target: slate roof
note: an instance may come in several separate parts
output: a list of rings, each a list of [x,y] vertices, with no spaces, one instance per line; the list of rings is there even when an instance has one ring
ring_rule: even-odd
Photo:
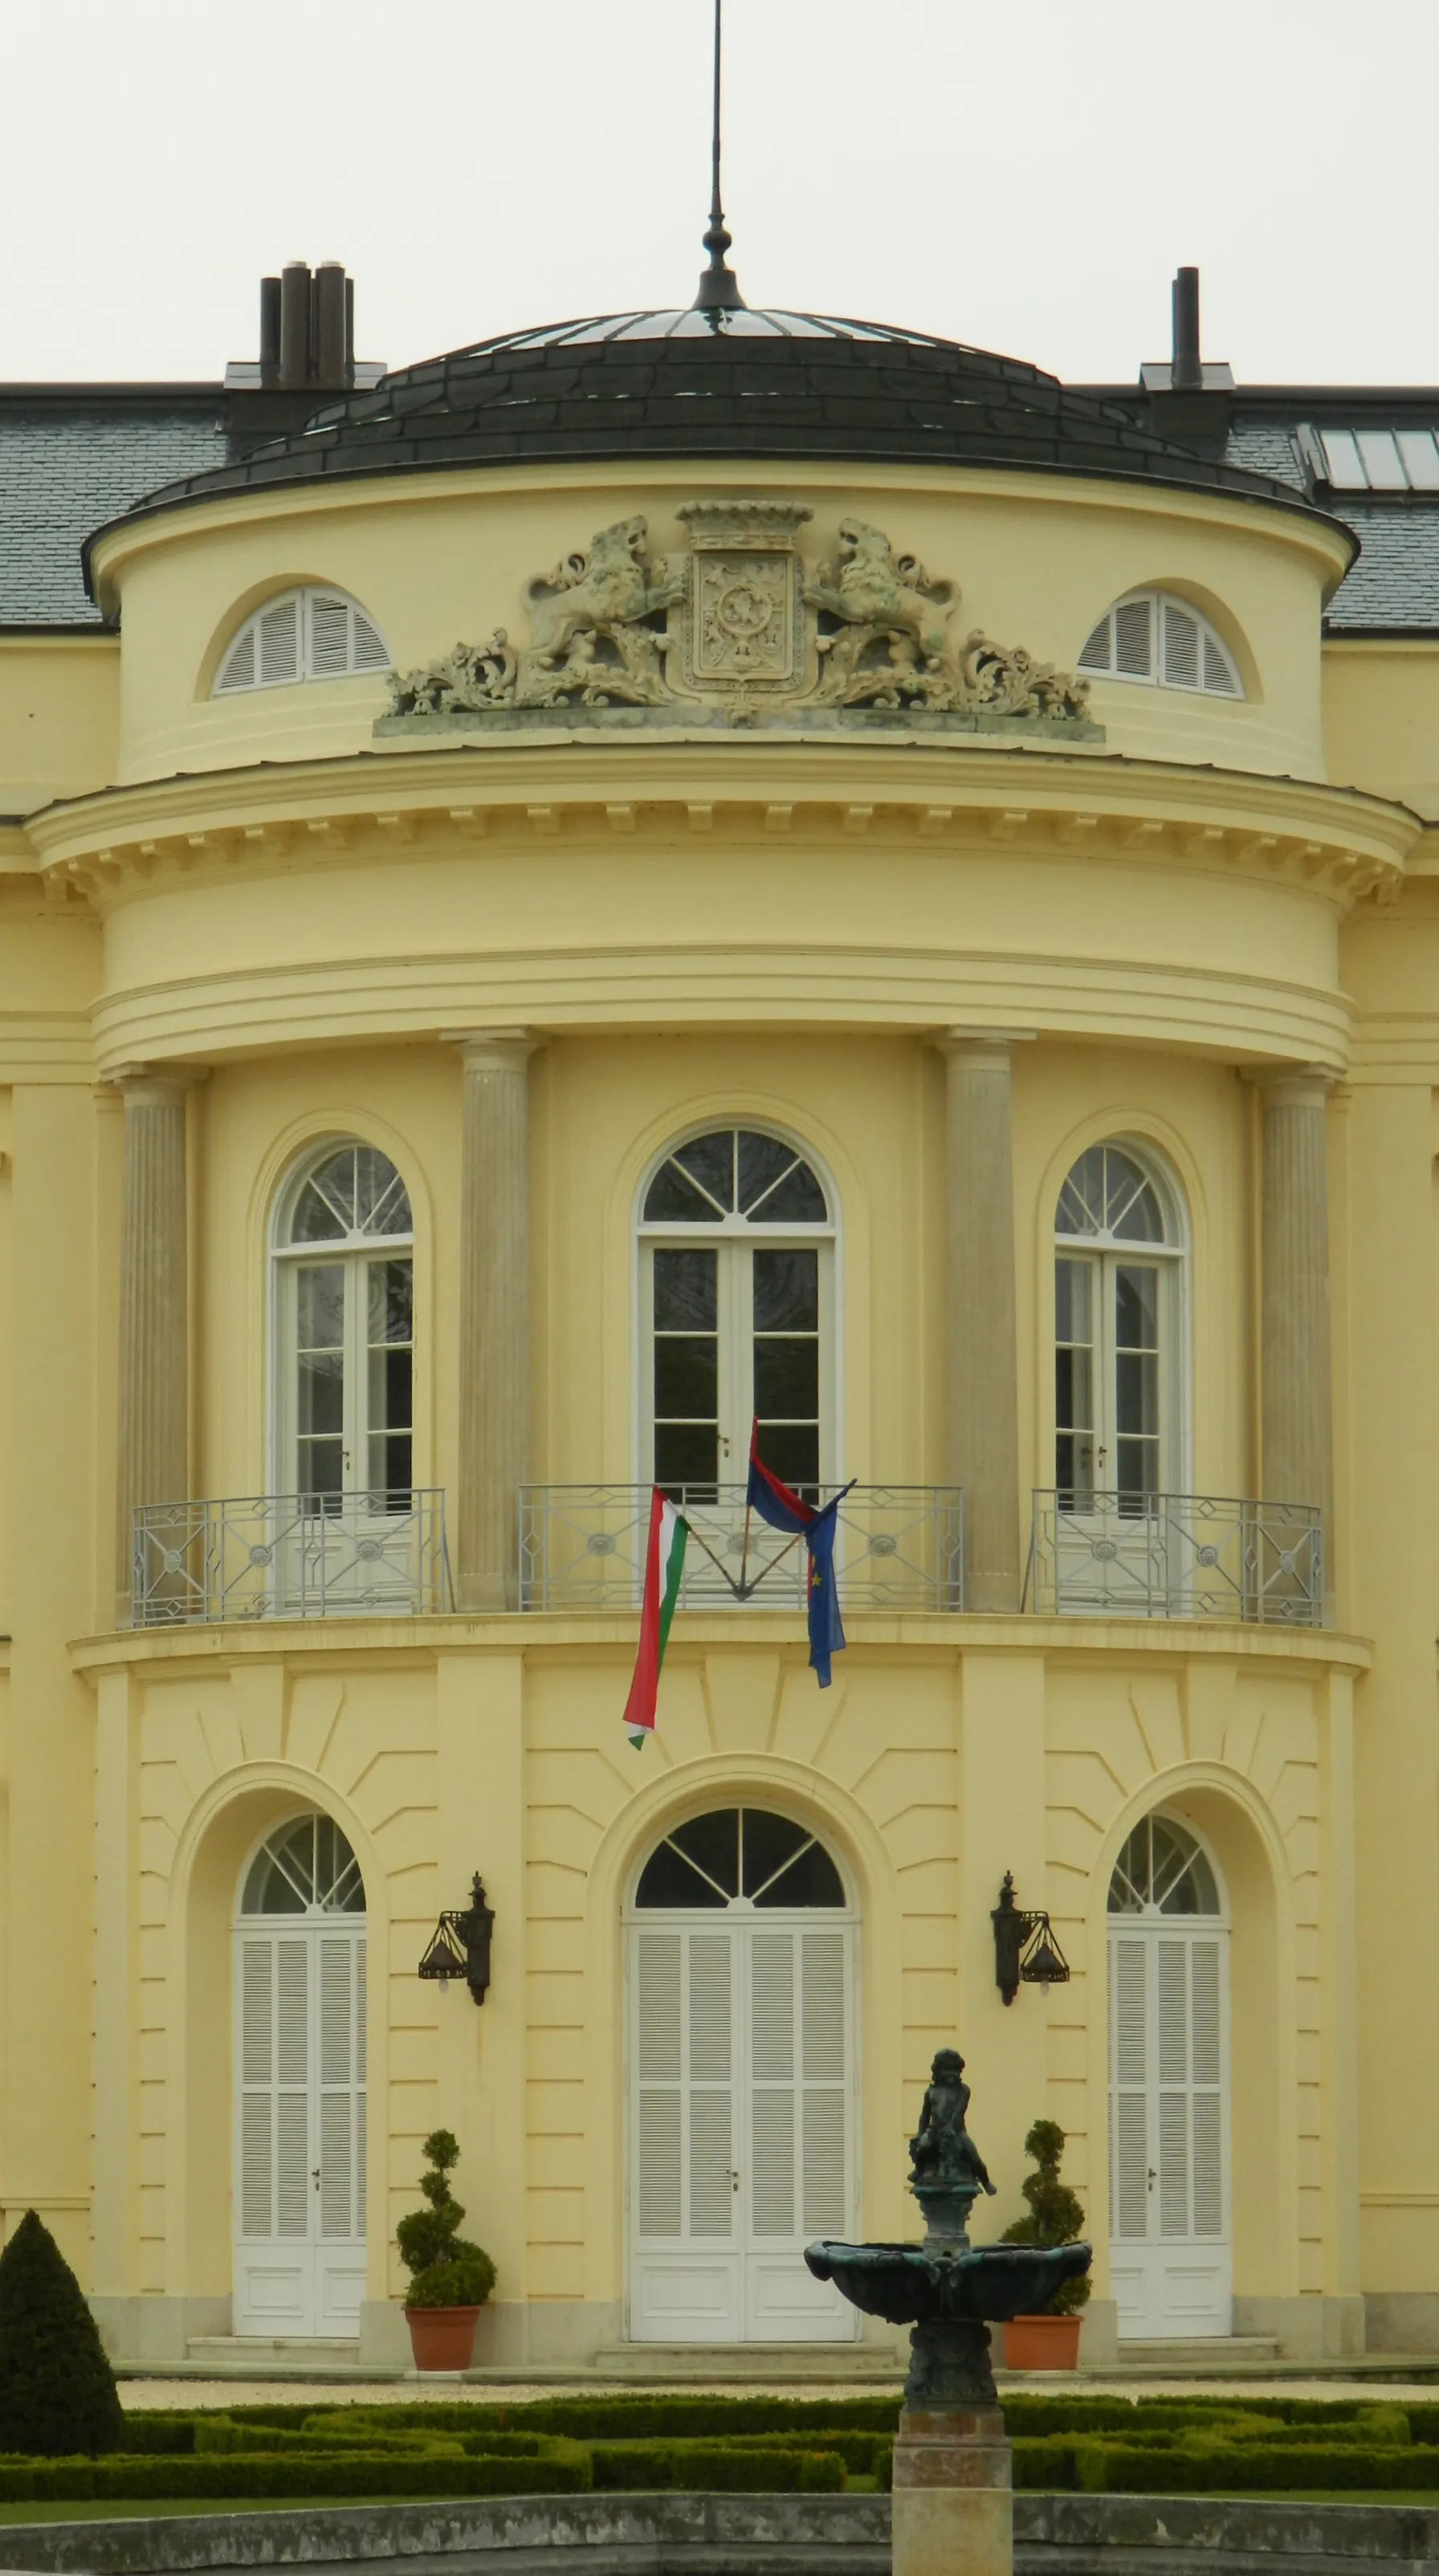
[[[99,628],[103,620],[86,591],[82,561],[83,542],[96,525],[126,512],[156,487],[222,462],[230,452],[217,387],[208,401],[185,401],[176,393],[140,398],[122,388],[74,396],[19,388],[11,395],[0,389],[0,626]]]
[[[603,317],[499,337],[388,375],[375,390],[355,392],[315,416],[307,428],[215,470],[188,475],[144,505],[159,510],[222,491],[291,486],[321,479],[518,462],[699,456],[947,462],[1159,481],[1311,507],[1293,488],[1179,446],[1115,405],[1070,390],[1036,366],[928,336],[835,317],[749,311],[720,315],[660,311]]]
[[[1318,509],[1349,526],[1363,549],[1327,612],[1330,633],[1439,633],[1439,497],[1316,490],[1298,425],[1418,421],[1439,429],[1439,393],[1420,388],[1239,387],[1226,396],[1223,432],[1193,447],[1156,432],[1149,396],[1140,386],[1066,387],[1034,366],[925,335],[836,317],[744,309],[714,316],[678,309],[586,318],[502,336],[392,374],[317,413],[305,429],[293,396],[285,420],[217,385],[0,386],[0,629],[99,631],[104,621],[87,592],[82,550],[97,529],[140,510],[179,506],[210,491],[518,458],[719,455],[952,461],[1171,482]]]

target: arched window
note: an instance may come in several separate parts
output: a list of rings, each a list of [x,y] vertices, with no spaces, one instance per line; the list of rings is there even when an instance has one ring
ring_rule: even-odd
[[[1133,593],[1115,603],[1096,624],[1080,653],[1078,668],[1085,673],[1241,700],[1246,695],[1233,656],[1209,620],[1189,603],[1158,590]]]
[[[355,2334],[366,2285],[366,1897],[357,1858],[340,1828],[324,1814],[306,1813],[287,1820],[268,1836],[244,1873],[236,1931],[234,2320],[238,2333]]]
[[[1150,1814],[1131,1831],[1121,1852],[1108,1889],[1111,2291],[1118,2303],[1120,2336],[1127,2338],[1230,2334],[1228,1936],[1223,1898],[1215,1867],[1193,1833],[1171,1817]]]
[[[392,657],[374,621],[346,594],[307,586],[268,600],[240,628],[221,660],[211,693],[217,694],[387,670]]]
[[[1137,1825],[1127,1839],[1112,1874],[1107,1903],[1109,1915],[1173,1917],[1217,1916],[1223,1910],[1213,1867],[1194,1835],[1172,1819],[1150,1814]]]
[[[1055,1326],[1056,1330],[1056,1481],[1062,1510],[1081,1513],[1105,1496],[1116,1498],[1121,1514],[1141,1516],[1156,1496],[1180,1488],[1181,1382],[1179,1341],[1183,1327],[1183,1240],[1177,1194],[1128,1144],[1108,1142],[1086,1149],[1065,1179],[1056,1214]]]
[[[309,1813],[286,1822],[267,1838],[246,1872],[241,1901],[242,1915],[291,1916],[339,1913],[364,1914],[365,1896],[359,1864],[346,1837],[334,1820],[320,1813]]]
[[[342,1495],[361,1495],[375,1513],[409,1511],[413,1481],[413,1228],[409,1198],[399,1173],[381,1150],[359,1141],[330,1142],[301,1163],[280,1199],[274,1253],[281,1472],[308,1511],[339,1511]]]
[[[848,1902],[836,1864],[815,1836],[790,1819],[758,1808],[732,1808],[711,1812],[675,1827],[654,1849],[640,1877],[634,1904],[640,1909],[725,1910],[735,1906],[771,1908],[842,1907]]]
[[[744,1475],[752,1420],[758,1417],[763,1461],[793,1487],[811,1491],[833,1474],[833,1222],[824,1184],[797,1147],[770,1133],[727,1124],[678,1145],[654,1173],[644,1195],[640,1227],[647,1480],[701,1497]]]
[[[816,2236],[843,2235],[855,2211],[854,1913],[834,1858],[804,1825],[760,1807],[734,1805],[675,1824],[645,1859],[628,1919],[631,2334],[638,2341],[850,2341],[855,2313],[806,2271],[803,2247]]]

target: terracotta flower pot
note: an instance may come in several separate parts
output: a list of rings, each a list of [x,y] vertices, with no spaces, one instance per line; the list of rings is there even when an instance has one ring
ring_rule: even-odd
[[[1077,2363],[1081,2321],[1080,2315],[1045,2314],[1015,2317],[1004,2326],[1004,2366],[1010,2370],[1074,2369]]]
[[[422,2308],[406,2306],[405,2313],[409,2326],[415,2367],[421,2371],[455,2371],[467,2369],[472,2362],[479,2305]]]

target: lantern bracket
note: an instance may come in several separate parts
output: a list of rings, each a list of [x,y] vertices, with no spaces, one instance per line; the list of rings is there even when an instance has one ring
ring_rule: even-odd
[[[1070,1970],[1056,1940],[1047,1911],[1022,1909],[1017,1902],[1012,1872],[1005,1872],[998,1903],[991,1916],[994,1933],[996,1982],[1006,2006],[1011,2005],[1021,1983],[1049,1986],[1069,1982]]]
[[[486,1901],[483,1884],[477,1871],[473,1876],[471,1903],[467,1908],[443,1911],[418,1967],[419,1978],[438,1982],[444,1990],[452,1977],[464,1978],[475,2006],[482,2004],[491,1981],[491,1948],[495,1914]]]

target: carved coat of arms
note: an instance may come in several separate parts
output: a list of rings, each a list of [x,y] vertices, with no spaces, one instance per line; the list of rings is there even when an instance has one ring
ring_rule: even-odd
[[[798,537],[813,513],[801,503],[735,500],[691,502],[676,513],[689,541],[687,553],[652,557],[643,516],[619,521],[528,586],[529,633],[519,644],[501,627],[482,645],[457,644],[442,660],[392,678],[392,709],[384,728],[411,730],[416,719],[477,716],[492,724],[543,710],[664,709],[733,724],[819,717],[831,722],[922,720],[943,729],[994,725],[1093,734],[1086,712],[1088,683],[975,630],[956,636],[957,586],[893,547],[885,533],[852,516],[839,519],[833,559],[807,564]]]

